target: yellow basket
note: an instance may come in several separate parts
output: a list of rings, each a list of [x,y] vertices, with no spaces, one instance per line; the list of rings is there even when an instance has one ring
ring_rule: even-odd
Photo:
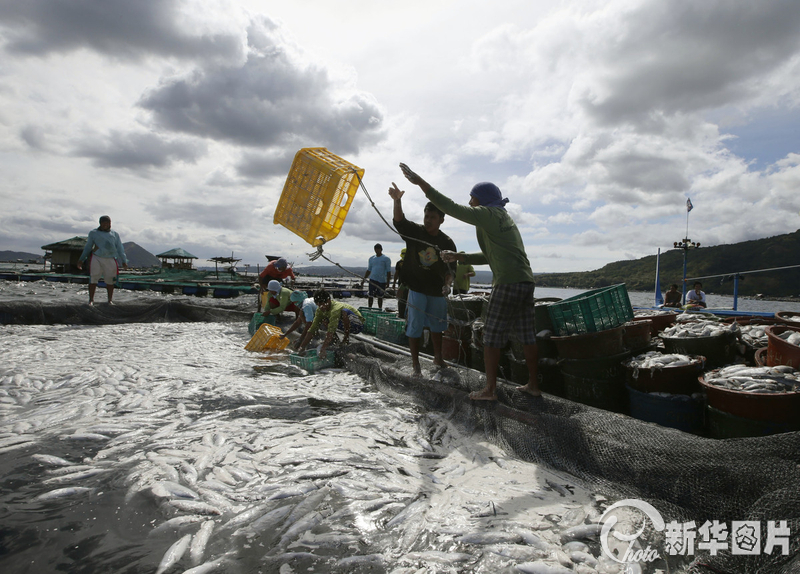
[[[256,352],[268,350],[280,351],[286,348],[290,342],[288,338],[280,338],[282,332],[280,328],[264,323],[259,328],[245,347],[246,350]]]
[[[334,238],[339,234],[350,206],[359,186],[359,178],[363,177],[364,170],[331,153],[325,148],[305,148],[297,152],[274,215],[274,223],[282,225],[295,233],[313,246],[318,246]]]

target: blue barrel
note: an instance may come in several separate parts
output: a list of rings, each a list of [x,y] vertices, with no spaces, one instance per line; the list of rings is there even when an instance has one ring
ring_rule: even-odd
[[[788,432],[795,432],[800,430],[800,422],[795,421],[789,422],[779,422],[747,419],[720,410],[709,405],[707,409],[707,417],[709,434],[716,439],[764,436]]]
[[[687,432],[696,433],[702,432],[704,425],[704,405],[702,401],[683,394],[671,394],[667,397],[639,391],[626,385],[629,396],[630,415],[638,419]]]

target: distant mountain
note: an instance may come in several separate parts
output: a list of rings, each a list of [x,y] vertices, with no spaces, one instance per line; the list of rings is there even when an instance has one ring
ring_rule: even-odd
[[[20,252],[4,250],[5,251],[0,251],[0,261],[5,262],[15,262],[20,259],[22,263],[27,263],[33,261],[37,263],[42,263],[43,259],[43,256],[26,252]]]
[[[800,266],[800,230],[793,233],[738,243],[691,249],[687,255],[687,278],[705,277],[701,280],[704,292],[731,295],[734,287],[733,275],[747,271],[769,269],[774,270],[769,272],[740,275],[738,295],[754,296],[762,293],[766,297],[797,297],[800,293],[800,267],[793,269],[779,269],[785,267]],[[614,262],[594,271],[567,273],[546,273],[536,275],[536,284],[540,287],[567,287],[581,289],[590,289],[625,283],[628,290],[641,291],[654,291],[656,268],[656,255],[639,259]],[[662,291],[666,291],[671,283],[681,284],[683,276],[683,250],[673,248],[661,252],[660,261],[660,282]],[[726,274],[721,277],[709,277]]]
[[[338,267],[330,265],[326,266],[317,265],[319,266],[293,266],[294,272],[303,275],[322,277],[352,277],[351,272],[363,277],[366,272],[367,267],[345,267],[350,273],[344,271]],[[472,279],[472,283],[487,284],[491,284],[493,274],[489,271],[483,271],[476,269],[476,276]],[[394,265],[391,270],[394,274]]]
[[[161,262],[157,257],[134,242],[127,242],[123,244],[129,267],[138,268],[161,267]]]

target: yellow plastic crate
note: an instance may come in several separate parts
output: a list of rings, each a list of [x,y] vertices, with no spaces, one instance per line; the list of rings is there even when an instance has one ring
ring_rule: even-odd
[[[280,338],[282,332],[280,328],[264,323],[259,328],[245,347],[245,350],[257,352],[268,350],[280,351],[286,348],[290,342],[288,338]]]
[[[296,234],[315,247],[333,239],[339,234],[350,206],[359,186],[359,178],[363,177],[364,170],[331,153],[325,148],[305,148],[297,152],[275,212],[274,223],[282,225]]]

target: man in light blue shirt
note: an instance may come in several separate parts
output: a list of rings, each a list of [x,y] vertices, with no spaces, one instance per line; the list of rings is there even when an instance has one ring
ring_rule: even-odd
[[[374,247],[375,255],[369,258],[368,268],[364,278],[369,280],[368,301],[368,307],[371,308],[373,303],[373,298],[377,297],[378,308],[382,310],[382,303],[385,290],[391,278],[391,261],[389,257],[382,254],[382,245],[377,243]]]
[[[128,263],[124,248],[118,234],[111,230],[111,218],[107,215],[102,215],[99,220],[99,227],[89,232],[88,239],[77,265],[78,269],[82,269],[82,263],[91,255],[90,267],[89,304],[94,305],[94,297],[98,282],[102,276],[106,284],[109,305],[113,305],[113,296],[114,286],[118,273],[118,268],[120,261],[127,270]]]
[[[297,329],[302,325],[304,328],[300,337],[295,344],[295,348],[299,347],[300,343],[308,332],[313,322],[318,307],[313,298],[309,297],[305,291],[293,291],[290,296],[290,301],[300,308],[301,312],[296,318],[295,322],[279,337],[284,338]]]

